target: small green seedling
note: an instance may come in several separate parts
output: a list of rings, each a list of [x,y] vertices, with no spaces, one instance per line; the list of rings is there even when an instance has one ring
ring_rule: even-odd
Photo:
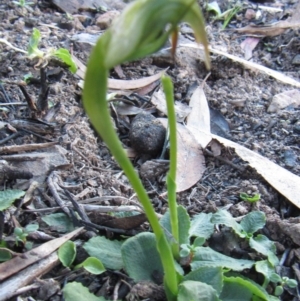
[[[27,238],[28,234],[37,230],[38,230],[39,226],[38,224],[30,224],[25,227],[26,228],[21,228],[17,227],[14,229],[14,233],[15,237],[16,246],[18,246],[20,242],[24,245],[26,249],[31,249],[32,247],[32,243],[27,241]]]
[[[31,36],[29,42],[27,50],[28,56],[31,59],[38,58],[39,60],[38,65],[37,63],[36,67],[41,66],[46,66],[51,58],[55,57],[59,59],[67,65],[69,66],[69,70],[73,73],[75,73],[77,69],[76,65],[72,59],[71,55],[67,49],[61,48],[57,50],[51,48],[46,50],[46,52],[43,51],[38,48],[38,45],[40,41],[41,37],[40,31],[38,29],[34,28]]]
[[[260,194],[256,194],[252,196],[249,195],[245,193],[242,193],[239,195],[240,199],[241,199],[248,202],[253,203],[258,202],[260,200],[261,196]]]
[[[63,265],[63,266],[71,268],[75,259],[77,251],[76,252],[76,247],[75,243],[71,241],[68,241],[62,245],[59,249],[58,251],[58,255],[59,259]],[[99,275],[106,271],[105,267],[99,259],[94,257],[89,257],[80,264],[76,265],[74,268],[76,270],[82,268],[83,268],[92,274],[97,275]]]
[[[224,22],[222,28],[223,29],[225,29],[231,20],[241,9],[242,8],[240,4],[236,4],[233,8],[229,9],[222,13],[218,4],[215,0],[214,2],[208,3],[206,7],[207,10],[210,11],[214,12],[216,15],[217,16],[213,19],[216,20],[224,20]]]
[[[28,8],[30,4],[31,5],[34,5],[34,2],[28,2],[25,0],[21,0],[17,1],[11,1],[18,6],[23,7],[24,7]]]

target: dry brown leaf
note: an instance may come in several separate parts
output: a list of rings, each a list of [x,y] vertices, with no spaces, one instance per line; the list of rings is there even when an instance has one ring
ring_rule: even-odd
[[[279,22],[276,23],[276,24],[269,26],[260,26],[253,24],[254,25],[251,24],[241,28],[237,28],[233,30],[241,34],[245,34],[258,36],[262,37],[267,36],[276,36],[282,34],[286,29],[287,28],[282,28],[275,26],[279,24]]]
[[[214,139],[212,139],[209,145],[214,156],[216,156],[216,157],[221,155],[221,151],[222,147],[219,141],[218,141]]]
[[[28,251],[20,256],[15,257],[8,261],[0,264],[0,282],[9,277],[19,272],[28,266],[44,258],[52,253],[57,249],[65,242],[81,232],[83,228],[79,228],[69,233],[56,239],[47,242],[34,249]]]
[[[194,92],[190,100],[189,106],[193,109],[187,118],[187,128],[192,134],[195,138],[198,143],[204,148],[208,145],[211,140],[210,117],[210,112],[206,98],[202,87],[200,85]]]
[[[287,29],[291,28],[296,29],[300,28],[300,1],[298,1],[298,3],[295,9],[294,10],[293,15],[290,19],[282,21],[280,21],[270,25],[265,25],[261,26],[253,25],[251,24],[245,27],[236,29],[234,30],[240,33],[263,36],[274,36],[282,34]]]
[[[294,174],[283,168],[266,158],[236,143],[216,135],[212,135],[213,137],[225,146],[234,148],[236,152],[243,160],[248,162],[250,166],[254,168],[265,180],[279,192],[289,200],[296,206],[300,209],[300,201],[299,197],[300,193],[300,178]]]
[[[166,69],[154,75],[134,80],[126,80],[108,79],[108,87],[109,89],[122,90],[132,90],[141,88],[151,84],[152,83],[160,79],[167,69]],[[72,54],[72,58],[78,68],[76,74],[77,75],[82,79],[84,79],[84,77],[86,70],[86,66],[77,58],[73,55]]]
[[[205,159],[202,151],[198,143],[193,136],[186,127],[180,124],[177,124],[177,163],[176,186],[176,192],[180,192],[188,189],[195,184],[200,180],[205,170]],[[159,120],[167,129],[168,120],[164,118],[159,118]]]
[[[274,95],[271,103],[269,106],[267,111],[270,113],[276,112],[276,113],[280,110],[285,108],[288,106],[292,105],[295,107],[299,107],[300,105],[300,92],[297,88],[292,90],[287,91]]]
[[[258,38],[252,37],[248,37],[241,43],[241,47],[244,51],[244,56],[246,60],[247,60],[251,59],[253,55],[252,52],[255,48],[259,42],[261,40]]]
[[[156,106],[157,110],[158,110],[163,113],[167,116],[167,107],[166,102],[165,95],[162,89],[160,89],[156,92],[154,92],[151,98],[151,102]],[[185,104],[181,102],[177,101],[175,101],[175,108],[176,118],[177,122],[183,122],[187,116],[188,116],[191,111],[191,108]]]
[[[300,208],[300,202],[299,198],[300,192],[300,177],[295,175],[264,157],[234,142],[216,135],[211,134],[208,132],[209,118],[209,114],[208,105],[203,91],[200,86],[195,92],[193,96],[195,100],[194,108],[198,106],[197,110],[193,109],[190,115],[195,113],[195,117],[191,116],[195,123],[192,129],[193,136],[195,134],[200,145],[205,145],[207,139],[212,137],[225,146],[234,148],[237,154],[245,161],[249,162],[249,165],[255,169],[260,174],[264,177],[267,182],[299,208]],[[208,110],[207,116],[201,116],[202,115],[198,110]],[[199,128],[206,127],[206,130],[199,134],[197,131]],[[197,118],[202,119],[204,121],[197,121]],[[197,111],[200,116],[198,117],[197,116]],[[201,107],[200,103],[199,99],[201,99]]]
[[[230,59],[232,60],[240,63],[246,67],[250,69],[252,69],[260,71],[284,83],[300,88],[300,82],[293,79],[281,73],[260,65],[256,63],[249,61],[216,49],[212,49],[210,46],[209,51],[213,53],[225,56]],[[177,46],[179,47],[183,47],[198,48],[202,49],[203,47],[200,45],[195,44],[197,43],[189,43],[187,44],[181,44]]]

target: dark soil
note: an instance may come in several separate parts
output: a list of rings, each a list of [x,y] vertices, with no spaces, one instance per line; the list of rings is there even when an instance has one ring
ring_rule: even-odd
[[[28,59],[27,55],[0,43],[0,95],[1,113],[0,146],[26,145],[35,143],[56,142],[55,146],[33,152],[21,152],[17,158],[2,151],[2,160],[20,173],[16,176],[1,177],[1,190],[13,188],[27,190],[34,180],[39,182],[29,202],[23,205],[17,203],[5,212],[4,222],[0,226],[3,231],[2,239],[7,240],[15,252],[24,252],[25,248],[13,246],[13,228],[35,222],[40,224],[40,231],[57,238],[61,234],[42,223],[41,217],[50,213],[61,212],[49,183],[49,177],[54,179],[60,196],[64,201],[68,201],[67,190],[78,203],[90,203],[108,206],[137,205],[138,201],[129,183],[104,144],[91,127],[82,106],[81,89],[78,85],[80,78],[72,74],[58,62],[50,62],[46,69],[36,67],[37,61]],[[257,71],[251,71],[223,56],[211,55],[212,67],[211,74],[203,86],[210,108],[225,118],[225,129],[221,128],[218,134],[259,153],[300,177],[300,117],[299,107],[290,106],[275,113],[268,113],[267,109],[274,95],[294,88]],[[178,202],[186,207],[191,216],[200,212],[214,212],[219,208],[227,207],[234,217],[242,216],[255,209],[265,212],[268,221],[262,233],[275,241],[279,258],[286,257],[281,261],[283,273],[300,282],[299,260],[300,244],[299,209],[281,195],[232,151],[224,148],[221,156],[234,164],[229,165],[205,153],[206,169],[202,179],[190,189],[178,194]],[[1,0],[0,5],[0,37],[18,48],[26,50],[33,27],[39,28],[42,36],[39,48],[43,50],[63,47],[73,51],[76,57],[86,63],[91,48],[89,44],[74,41],[73,36],[79,32],[98,34],[103,29],[96,25],[96,20],[105,11],[81,10],[71,16],[67,15],[50,1],[38,1],[28,8],[20,8],[8,0]],[[176,61],[159,55],[121,66],[123,74],[116,69],[111,71],[111,78],[135,79],[150,76],[166,67],[174,83],[176,100],[187,104],[192,93],[208,74],[202,61],[190,59],[189,49],[178,49]],[[213,15],[205,11],[208,38],[212,47],[240,57],[244,56],[240,44],[246,37],[235,33],[232,29],[247,26],[251,22],[245,18],[247,8],[262,12],[257,22],[279,21],[285,19],[292,14],[296,4],[294,0],[279,0],[263,5],[283,9],[280,13],[269,13],[261,9],[253,2],[243,1],[243,8],[230,23],[228,29],[221,31],[222,21],[213,21]],[[300,81],[300,71],[297,56],[300,52],[300,29],[289,29],[284,33],[274,37],[264,37],[253,51],[252,61],[283,73]],[[122,279],[129,281],[123,273],[108,272],[98,277],[68,272],[62,265],[58,265],[41,279],[49,281],[54,279],[59,288],[50,295],[37,289],[22,294],[24,300],[60,300],[62,288],[66,279],[81,281],[93,292],[111,299],[116,284]],[[162,163],[154,163],[159,174],[143,180],[158,213],[163,214],[168,207],[164,194],[166,190],[164,177],[166,169],[165,162],[168,158],[166,154]],[[112,112],[121,139],[137,170],[149,159],[142,147],[131,148],[129,132],[133,115],[118,117]],[[117,237],[121,234],[131,235],[149,228],[143,217],[138,223],[130,226],[108,224],[113,228],[122,229],[126,232],[99,231],[109,237]],[[129,99],[157,116],[161,115],[148,102],[153,90],[137,97],[130,95]],[[231,255],[230,238],[224,234],[213,238],[211,246]],[[252,195],[259,193],[262,199],[256,204],[245,203],[238,196],[242,192]],[[283,292],[282,300],[300,300],[296,289]],[[123,282],[119,289],[119,299],[124,298],[129,289]],[[108,10],[119,9],[125,4],[120,0],[108,5]],[[181,29],[182,35],[189,40],[193,36],[184,24]],[[107,221],[100,218],[90,215],[92,220],[108,227]],[[87,241],[93,231],[88,231],[78,237],[83,241]],[[222,11],[233,4],[229,1],[220,1]],[[24,85],[24,77],[31,72],[32,77],[28,84]],[[31,240],[35,247],[43,242],[33,236]],[[148,151],[154,159],[158,159],[157,151]],[[235,167],[247,167],[244,172]]]

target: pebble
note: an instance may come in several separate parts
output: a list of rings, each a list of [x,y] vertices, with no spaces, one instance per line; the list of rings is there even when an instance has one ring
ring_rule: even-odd
[[[96,21],[96,25],[101,29],[105,29],[109,27],[114,19],[121,14],[120,13],[119,11],[109,11],[105,13],[100,15],[97,19]]]
[[[298,54],[293,58],[292,63],[294,65],[298,65],[296,66],[300,65],[300,54]]]
[[[296,157],[293,151],[291,150],[286,150],[284,153],[284,162],[287,167],[294,167],[296,164]]]
[[[300,124],[298,124],[294,126],[293,131],[295,134],[300,134]]]

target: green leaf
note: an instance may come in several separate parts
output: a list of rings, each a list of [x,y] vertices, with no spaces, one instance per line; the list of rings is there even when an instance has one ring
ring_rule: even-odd
[[[62,233],[65,233],[73,231],[74,229],[73,223],[67,215],[63,213],[53,213],[55,214],[50,214],[43,217],[42,218],[42,219],[47,225],[51,227],[52,230]]]
[[[243,238],[247,236],[245,234],[243,230],[243,229],[240,224],[238,224],[229,212],[225,210],[219,210],[214,214],[213,215],[211,219],[211,222],[215,224],[223,224],[228,227],[232,228],[236,234]]]
[[[277,281],[272,281],[275,280],[275,275],[278,276],[281,282],[281,278],[279,275],[275,274],[275,270],[273,266],[267,261],[269,260],[264,260],[262,261],[257,261],[255,264],[255,270],[260,273],[264,275],[267,280],[274,282],[279,282]],[[278,279],[276,276],[276,280],[278,280]],[[272,279],[274,280],[271,280]]]
[[[253,281],[252,280],[240,277],[228,277],[224,276],[224,283],[225,285],[229,283],[234,283],[238,284],[246,289],[247,289],[252,293],[252,297],[255,296],[260,298],[263,300],[269,301],[270,299],[270,297],[265,289]],[[223,300],[222,296],[223,292],[222,293],[219,297]],[[244,299],[244,295],[242,295],[243,297],[243,301]]]
[[[253,234],[254,233],[258,230],[263,228],[266,222],[266,218],[264,213],[260,211],[253,211],[249,213],[241,220],[240,225],[244,231],[248,234],[248,236]]]
[[[252,301],[252,295],[253,295],[250,289],[243,285],[237,282],[231,282],[225,281],[224,284],[222,291],[219,297],[223,301]]]
[[[12,258],[12,254],[7,250],[3,249],[0,248],[0,262],[4,262],[10,260]]]
[[[220,300],[216,291],[213,287],[205,283],[203,283],[196,281],[195,281],[190,280],[182,282],[179,286],[178,299],[176,300],[181,301],[220,301]]]
[[[99,275],[106,271],[105,267],[104,266],[101,261],[97,258],[93,257],[89,257],[79,266],[83,266],[86,270],[92,274],[97,275]]]
[[[191,225],[189,233],[190,237],[196,236],[197,237],[202,237],[206,239],[210,237],[213,234],[214,230],[214,225],[211,221],[212,215],[212,213],[207,214],[205,213],[201,213],[195,216],[194,216],[191,222]]]
[[[60,59],[66,64],[69,66],[69,69],[73,74],[76,73],[77,69],[77,67],[75,63],[72,59],[70,52],[66,49],[62,48],[60,48],[54,52],[54,56],[58,57]]]
[[[30,233],[35,231],[39,229],[39,225],[37,224],[31,224],[27,225],[24,229],[24,230],[26,233]]]
[[[10,207],[13,202],[17,199],[20,198],[25,195],[25,192],[21,190],[3,190],[5,191],[0,191],[0,211],[2,211]]]
[[[66,267],[70,267],[74,260],[76,256],[76,247],[75,243],[71,241],[67,241],[63,245],[62,244],[58,250],[58,255],[59,259],[65,268]]]
[[[211,286],[220,294],[223,286],[223,271],[221,267],[203,267],[198,269],[191,272],[184,277],[184,281],[189,280],[191,280],[200,282],[205,283]]]
[[[129,276],[135,280],[135,281],[148,280],[158,283],[162,281],[161,280],[163,275],[163,269],[160,257],[157,249],[155,237],[153,233],[144,232],[137,235],[126,240],[122,246],[121,251],[125,269]]]
[[[27,50],[29,57],[34,57],[36,56],[42,58],[44,54],[43,52],[38,49],[38,45],[41,38],[41,35],[39,30],[35,28],[33,28],[33,31],[29,41],[29,44]]]
[[[63,290],[64,301],[68,301],[107,301],[106,299],[102,297],[98,297],[93,294],[89,292],[88,288],[84,287],[81,283],[77,282],[73,282],[66,284]]]
[[[280,285],[276,287],[275,290],[274,294],[277,296],[280,296],[283,292],[284,290],[282,286]]]
[[[182,206],[181,205],[177,207],[178,218],[179,238],[179,244],[189,244],[189,239],[190,219],[186,209]],[[173,232],[171,231],[170,216],[170,212],[168,209],[167,211],[164,215],[160,220],[160,224],[164,229],[168,231],[167,235],[169,235]]]
[[[293,288],[297,287],[298,285],[297,281],[293,279],[288,279],[285,283],[288,287]]]
[[[85,243],[83,247],[87,252],[90,256],[98,258],[103,264],[106,268],[115,270],[119,270],[123,268],[123,263],[121,253],[121,247],[123,243],[122,241],[114,240],[109,240],[102,236],[92,237],[87,243]]]
[[[207,240],[203,237],[198,237],[194,240],[193,244],[193,248],[202,246],[205,242]]]
[[[14,234],[19,237],[23,237],[24,236],[25,237],[29,234],[25,233],[24,234],[23,228],[16,227],[14,230]]]
[[[259,201],[261,196],[259,195],[261,194],[256,194],[253,196],[252,197],[245,193],[241,193],[240,196],[241,199],[245,201],[251,202],[251,203]]]
[[[236,271],[240,271],[251,268],[255,262],[250,260],[238,259],[227,256],[217,252],[212,249],[208,247],[196,247],[194,255],[191,265],[193,271],[201,267],[209,266],[210,267],[218,267],[227,268]]]
[[[270,276],[269,280],[274,283],[280,283],[282,282],[282,278],[279,276],[281,275],[279,275],[274,272],[272,274],[270,274]],[[257,269],[256,269],[257,271],[262,273],[264,272],[262,272]],[[274,267],[273,270],[274,271]]]
[[[250,247],[257,251],[259,253],[271,258],[271,262],[274,266],[275,265],[278,263],[278,259],[276,260],[272,254],[275,254],[276,250],[276,248],[275,243],[269,240],[266,236],[260,234],[255,237],[251,237],[249,241],[249,243]],[[274,260],[275,260],[277,261],[275,263]]]
[[[215,13],[217,17],[221,15],[221,11],[219,6],[217,2],[218,1],[214,1],[210,3],[207,3],[206,7],[207,11],[211,11]]]

